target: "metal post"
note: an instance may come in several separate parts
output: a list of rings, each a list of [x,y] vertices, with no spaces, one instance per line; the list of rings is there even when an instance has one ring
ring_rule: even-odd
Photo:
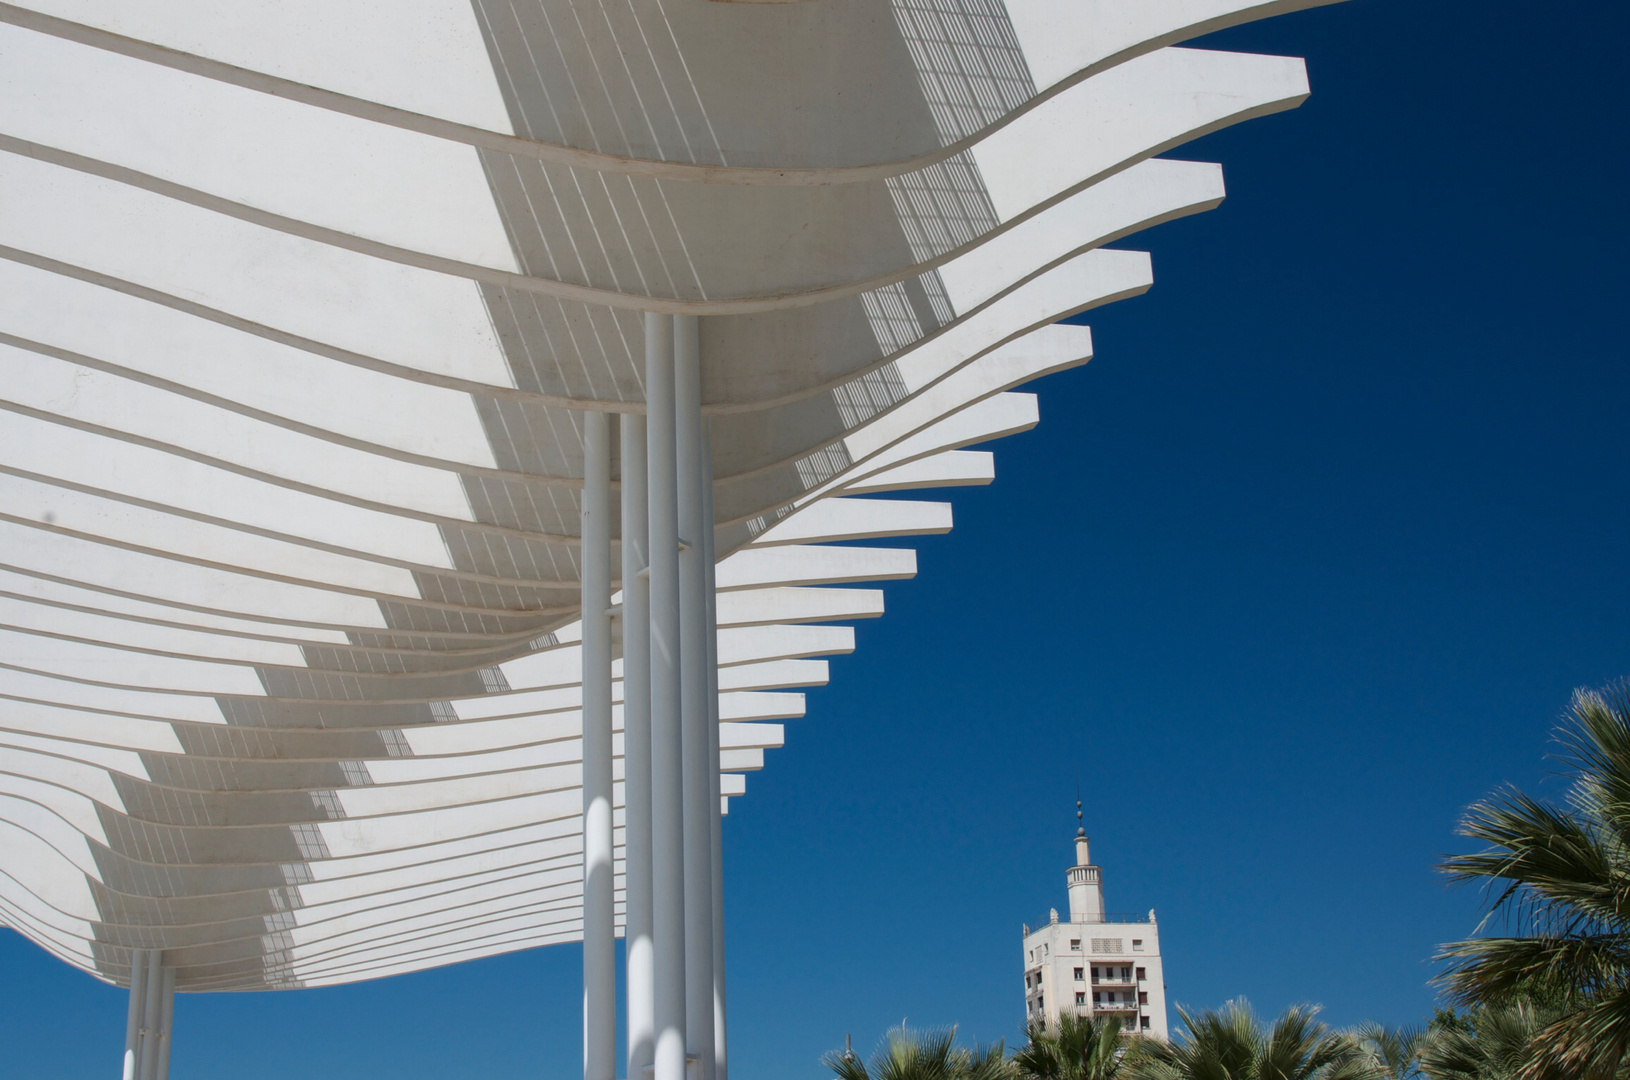
[[[165,968],[163,972],[159,1044],[156,1072],[152,1080],[168,1080],[173,1025],[176,972],[174,968]]]
[[[615,930],[614,926],[612,674],[610,628],[610,451],[609,418],[605,412],[588,412],[583,415],[584,481],[581,508],[582,691],[583,859],[584,1080],[616,1080]]]
[[[162,950],[147,951],[147,962],[144,992],[143,1028],[139,1058],[140,1062],[138,1076],[139,1080],[154,1080],[159,1046],[158,1034],[162,1001]]]
[[[679,534],[686,547],[680,554],[680,628],[684,854],[684,877],[687,1050],[697,1063],[697,1080],[712,1080],[714,1071],[711,818],[718,816],[717,801],[709,805],[708,733],[706,619],[707,607],[704,590],[699,335],[697,316],[675,316],[675,428]]]
[[[711,807],[713,998],[715,1080],[727,1080],[728,1071],[722,849],[722,802],[720,786],[720,731],[717,636],[716,555],[711,426],[709,421],[702,428],[703,502],[703,541],[704,593],[707,604],[707,626],[706,631],[709,721],[710,803]]]
[[[145,1008],[144,992],[146,984],[147,954],[145,949],[131,949],[130,984],[125,1050],[122,1067],[122,1080],[138,1080],[140,1064],[140,1037]]]
[[[647,463],[648,469],[652,773],[652,863],[655,1031],[654,1080],[686,1080],[686,957],[680,695],[680,610],[675,440],[673,319],[667,315],[646,314]]]
[[[652,946],[650,614],[649,582],[646,577],[648,544],[646,417],[628,412],[620,416],[622,520],[621,524],[623,649],[625,840],[625,972],[628,1079],[644,1080],[646,1068],[652,1065],[654,1048],[653,955]]]

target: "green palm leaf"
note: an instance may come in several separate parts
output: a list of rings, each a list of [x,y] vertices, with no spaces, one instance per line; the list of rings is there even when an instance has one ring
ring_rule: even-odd
[[[1458,832],[1488,845],[1483,851],[1446,858],[1441,867],[1454,881],[1484,885],[1491,897],[1488,913],[1473,937],[1441,947],[1438,957],[1450,966],[1438,979],[1453,999],[1475,1008],[1471,1031],[1437,1031],[1421,1055],[1422,1071],[1436,1080],[1463,1080],[1472,1075],[1531,1080],[1617,1080],[1630,1060],[1630,692],[1623,683],[1604,691],[1576,691],[1568,717],[1557,738],[1573,782],[1562,806],[1552,806],[1509,788],[1469,807]],[[1509,936],[1481,936],[1495,917],[1502,917],[1518,932]]]

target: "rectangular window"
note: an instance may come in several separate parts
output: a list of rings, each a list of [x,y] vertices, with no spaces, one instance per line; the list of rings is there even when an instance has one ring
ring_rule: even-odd
[[[1134,951],[1143,951],[1143,939],[1132,939],[1132,947]]]
[[[1121,977],[1123,981],[1129,981],[1131,977],[1131,971],[1130,967],[1121,967]]]
[[[1148,1005],[1148,996],[1147,992],[1140,991],[1138,994],[1138,1003],[1141,1005]]]
[[[1080,939],[1070,939],[1070,950],[1079,953],[1081,944]]]
[[[1150,1028],[1150,1017],[1141,1017],[1141,1027],[1146,1029]]]
[[[1080,967],[1074,968],[1073,974],[1075,981],[1082,981],[1084,978],[1084,969]]]
[[[1100,1003],[1101,997],[1099,992],[1093,992],[1092,997],[1094,1004]]]
[[[1077,1005],[1081,1005],[1085,1004],[1085,992],[1078,992],[1075,996]]]
[[[1091,978],[1094,983],[1098,982],[1100,978],[1100,969],[1094,966],[1091,970]]]
[[[1146,979],[1146,968],[1142,967],[1136,967],[1136,976],[1137,980],[1142,981]]]
[[[1116,1000],[1116,995],[1114,991],[1109,991],[1107,997],[1108,1003],[1114,1003]]]

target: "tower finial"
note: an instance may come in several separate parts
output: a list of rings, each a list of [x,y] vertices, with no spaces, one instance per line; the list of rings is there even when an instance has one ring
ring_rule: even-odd
[[[1082,803],[1079,799],[1076,802],[1076,816],[1078,820],[1078,826],[1077,837],[1085,837],[1084,825],[1081,824],[1083,818]]]

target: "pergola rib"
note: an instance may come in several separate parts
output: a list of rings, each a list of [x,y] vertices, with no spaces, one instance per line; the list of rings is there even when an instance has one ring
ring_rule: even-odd
[[[1157,156],[1219,127],[1298,105],[1308,92],[1301,61],[1180,47],[1188,37],[1327,0],[832,0],[760,10],[688,0],[572,18],[577,0],[245,3],[229,9],[175,0],[0,2],[0,921],[98,979],[128,983],[136,950],[158,949],[182,990],[251,990],[345,983],[584,937],[585,901],[585,722],[583,596],[587,413],[646,414],[647,312],[700,317],[700,395],[710,446],[720,811],[745,787],[855,636],[845,623],[882,614],[880,583],[916,575],[914,552],[865,541],[947,532],[947,504],[877,495],[991,482],[992,455],[967,449],[1036,424],[1037,399],[1016,387],[1091,358],[1091,333],[1058,320],[1148,289],[1149,257],[1106,245],[1222,201],[1219,167]],[[619,933],[630,916],[623,671],[612,663],[611,897]],[[612,606],[623,603],[618,528],[611,526]],[[337,35],[290,34],[301,18]]]
[[[115,32],[111,20],[98,25],[95,11],[81,12],[82,22],[56,16],[40,5],[0,4],[1,22],[108,52],[360,119],[475,147],[604,173],[655,176],[720,183],[798,185],[879,179],[940,163],[1082,80],[1153,50],[1252,20],[1332,2],[1328,0],[1271,0],[1265,3],[1225,0],[1207,4],[1156,3],[1131,11],[1112,3],[1083,4],[1062,12],[1037,3],[1028,13],[1036,28],[1023,46],[1037,90],[980,128],[948,142],[940,124],[929,135],[943,144],[911,157],[844,164],[741,166],[634,157],[517,136],[508,122],[484,127],[432,112],[340,92],[311,71],[298,81],[230,62],[221,51],[209,55]],[[149,24],[147,31],[165,37],[162,29]]]

